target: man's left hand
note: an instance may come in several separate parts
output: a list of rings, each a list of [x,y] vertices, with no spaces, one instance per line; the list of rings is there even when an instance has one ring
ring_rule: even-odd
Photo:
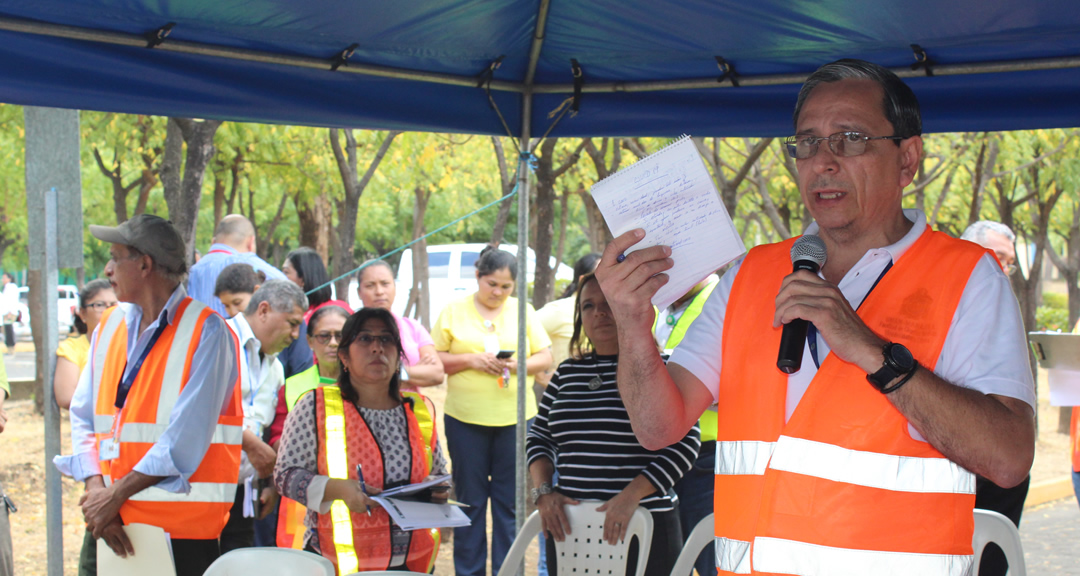
[[[106,528],[115,521],[119,521],[119,510],[124,502],[115,493],[114,485],[106,488],[89,491],[83,496],[82,508],[87,527],[95,538],[101,538]]]
[[[261,440],[256,443],[252,443],[250,449],[246,450],[247,455],[257,474],[260,479],[270,477],[273,473],[276,462],[276,452],[267,444]]]
[[[829,346],[831,351],[844,361],[856,364],[869,373],[876,371],[882,363],[881,349],[887,343],[867,327],[836,286],[808,271],[802,270],[791,274],[784,278],[781,288],[776,298],[776,312],[774,316],[774,328],[798,318],[812,322]]]

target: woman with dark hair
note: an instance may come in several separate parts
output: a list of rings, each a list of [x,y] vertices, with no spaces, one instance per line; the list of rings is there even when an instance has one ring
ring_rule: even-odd
[[[348,303],[340,300],[334,300],[332,290],[329,284],[330,279],[321,256],[314,249],[307,247],[301,247],[288,252],[282,267],[282,271],[288,279],[302,288],[308,297],[309,308],[304,318],[306,323],[313,312],[323,306],[328,305],[340,306],[351,313],[351,308]]]
[[[469,506],[465,511],[471,522],[471,526],[454,528],[454,561],[457,576],[484,576],[488,557],[486,512],[489,498],[492,504],[491,574],[497,573],[514,538],[515,530],[515,425],[517,421],[517,385],[532,388],[533,375],[547,368],[551,361],[550,342],[531,307],[527,307],[525,349],[528,353],[525,379],[516,377],[518,340],[518,301],[510,296],[514,289],[517,266],[516,258],[508,252],[488,246],[476,262],[477,292],[444,308],[432,332],[435,347],[449,376],[444,419],[450,457],[455,463],[453,473],[457,498]],[[526,393],[526,417],[530,422],[536,413],[535,395]]]
[[[613,544],[625,538],[628,521],[639,504],[652,512],[653,534],[645,575],[650,576],[669,576],[682,545],[682,532],[673,485],[692,467],[701,442],[696,424],[680,442],[654,452],[645,449],[636,439],[615,381],[619,349],[617,325],[598,282],[590,272],[581,280],[576,302],[570,357],[559,366],[540,404],[539,413],[526,441],[529,470],[534,487],[533,501],[541,515],[543,530],[548,536],[546,550],[549,573],[556,573],[554,541],[563,541],[568,530],[564,507],[570,505],[598,506],[597,511],[605,512],[604,541]],[[557,469],[559,480],[553,487],[553,474]],[[631,565],[625,573],[634,573]]]
[[[394,315],[399,328],[404,351],[405,371],[402,377],[408,379],[403,384],[405,390],[416,391],[421,387],[441,385],[445,378],[444,368],[435,349],[432,337],[422,324],[411,318]],[[396,282],[390,265],[383,260],[368,260],[356,275],[358,295],[365,307],[376,307],[390,310],[396,296]]]
[[[391,312],[376,308],[363,308],[346,320],[337,352],[340,372],[336,385],[322,386],[303,396],[289,413],[279,447],[273,480],[280,493],[307,506],[305,549],[319,553],[334,563],[339,574],[376,570],[401,569],[424,573],[431,572],[440,540],[438,531],[427,530],[403,531],[392,523],[387,513],[367,496],[397,486],[424,481],[430,476],[444,474],[447,467],[436,432],[434,405],[420,394],[399,392],[402,349],[398,330]],[[431,498],[445,500],[446,491],[434,491]],[[346,525],[351,537],[342,538]]]
[[[117,297],[107,279],[96,279],[85,284],[79,296],[79,305],[76,309],[74,323],[78,334],[67,338],[57,346],[57,361],[54,379],[54,392],[57,403],[61,408],[68,409],[82,370],[86,363],[89,349],[89,336],[97,326],[105,310],[117,304]]]
[[[558,300],[551,301],[537,311],[537,316],[552,342],[553,363],[548,369],[537,375],[537,394],[542,395],[544,386],[549,382],[557,366],[570,355],[569,348],[576,307],[576,295],[583,276],[592,273],[600,259],[600,253],[590,253],[578,259],[574,265],[574,278]]]

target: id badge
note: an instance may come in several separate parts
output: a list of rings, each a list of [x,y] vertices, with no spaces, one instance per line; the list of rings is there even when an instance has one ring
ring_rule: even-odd
[[[119,457],[120,449],[119,445],[113,438],[108,438],[100,440],[99,453],[99,461],[107,461],[115,459]]]

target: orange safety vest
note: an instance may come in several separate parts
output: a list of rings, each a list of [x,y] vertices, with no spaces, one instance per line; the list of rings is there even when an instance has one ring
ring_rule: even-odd
[[[1070,440],[1072,448],[1072,469],[1076,472],[1080,472],[1080,407],[1073,407],[1071,417],[1070,436]]]
[[[95,400],[94,430],[97,442],[110,438],[119,441],[119,457],[99,462],[106,486],[129,473],[146,454],[169,426],[172,410],[189,378],[191,363],[207,318],[215,313],[203,304],[187,297],[179,305],[173,322],[166,327],[148,354],[128,394],[124,408],[118,412],[114,405],[118,386],[127,362],[128,329],[124,312],[115,308],[105,312],[97,336],[92,364],[92,382]],[[172,493],[155,486],[140,491],[122,505],[120,514],[124,524],[143,523],[161,527],[174,539],[216,539],[228,520],[238,482],[243,423],[241,391],[237,378],[224,411],[219,417],[211,443],[199,466],[189,479],[191,490],[188,494]],[[236,337],[232,334],[233,355],[239,354]]]
[[[965,574],[971,565],[975,476],[949,460],[928,443],[911,439],[906,418],[869,382],[861,368],[828,354],[787,424],[785,420],[787,376],[774,366],[782,328],[771,328],[780,283],[789,272],[792,240],[751,249],[736,277],[725,313],[714,495],[717,571],[741,574]],[[924,368],[933,371],[969,274],[986,250],[928,229],[894,265],[857,311],[865,323],[882,338],[904,344]]]
[[[385,486],[382,451],[355,405],[342,399],[338,386],[326,386],[315,389],[319,447],[318,473],[329,477],[357,481],[356,465],[361,463],[366,484],[383,490],[392,486]],[[370,514],[351,512],[342,500],[334,500],[329,514],[318,514],[318,529],[321,553],[337,567],[340,576],[360,571],[387,570],[392,559],[391,522],[388,513],[381,508],[373,509]],[[412,403],[405,401],[412,461],[410,483],[422,482],[429,475],[431,468],[430,456],[436,448],[437,435],[433,426],[429,440],[423,432]],[[433,567],[440,539],[439,530],[412,530],[405,562],[406,569],[414,572],[429,573]],[[422,398],[427,411],[433,415],[434,410],[430,400],[411,392],[413,398]]]

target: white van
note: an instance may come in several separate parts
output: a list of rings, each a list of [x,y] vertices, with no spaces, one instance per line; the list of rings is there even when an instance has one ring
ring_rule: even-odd
[[[443,308],[450,302],[476,291],[475,263],[486,244],[473,243],[428,246],[430,316],[429,321],[433,326]],[[403,314],[413,282],[412,248],[402,252],[396,278],[397,290],[392,310],[399,315]],[[561,262],[555,272],[556,279],[573,281],[573,269]],[[533,282],[535,266],[535,253],[530,247],[527,252],[529,261],[526,268],[528,281]],[[354,279],[350,284],[349,304],[357,309],[362,305],[356,292]],[[517,255],[517,246],[512,244],[500,244],[501,249]],[[555,258],[551,257],[551,265],[555,265]]]

